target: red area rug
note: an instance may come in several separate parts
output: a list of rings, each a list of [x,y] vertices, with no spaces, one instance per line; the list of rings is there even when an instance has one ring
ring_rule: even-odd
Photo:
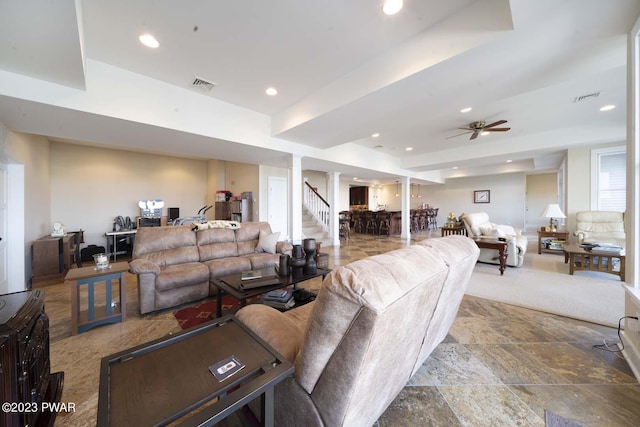
[[[182,329],[186,329],[208,321],[212,320],[212,315],[215,315],[216,311],[216,299],[212,299],[195,305],[183,308],[173,312],[174,317],[178,320],[179,324]],[[240,305],[240,301],[229,295],[223,296],[222,305],[223,314],[227,310]]]

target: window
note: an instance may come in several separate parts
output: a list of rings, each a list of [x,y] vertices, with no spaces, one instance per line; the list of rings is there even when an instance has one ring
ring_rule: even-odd
[[[624,146],[592,150],[592,210],[611,211],[617,211],[624,212],[626,209],[626,150]]]

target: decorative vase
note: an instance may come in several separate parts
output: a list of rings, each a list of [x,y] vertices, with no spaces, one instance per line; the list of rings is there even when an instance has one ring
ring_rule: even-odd
[[[306,263],[303,253],[302,246],[300,245],[293,245],[292,252],[292,256],[289,260],[289,265],[291,270],[291,274],[294,279],[300,279],[303,275],[303,267]]]
[[[306,262],[303,270],[304,274],[316,274],[317,270],[315,258],[316,246],[316,241],[312,238],[308,238],[303,241]]]
[[[278,274],[281,276],[289,276],[290,272],[289,263],[290,256],[287,254],[281,254],[279,260]]]

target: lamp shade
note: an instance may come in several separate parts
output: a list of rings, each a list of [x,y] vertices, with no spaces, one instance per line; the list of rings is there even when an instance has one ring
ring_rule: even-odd
[[[542,217],[551,218],[566,218],[566,217],[562,211],[558,204],[548,204],[541,215]]]

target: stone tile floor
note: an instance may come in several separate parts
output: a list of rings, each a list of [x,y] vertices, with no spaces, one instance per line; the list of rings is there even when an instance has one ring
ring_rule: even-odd
[[[616,330],[601,326],[473,297],[465,297],[450,333],[377,422],[379,426],[544,426],[544,411],[549,410],[587,426],[640,426],[640,386],[624,360],[609,352],[593,348],[593,344],[618,341]],[[75,402],[77,412],[58,415],[55,426],[95,426],[96,422],[100,361],[102,357],[180,330],[171,310],[141,317],[138,312],[135,276],[128,274],[127,293],[127,320],[122,323],[102,326],[71,337],[69,288],[62,283],[46,286],[46,310],[50,318],[51,352],[52,371],[65,371],[63,402]],[[331,268],[359,259],[408,245],[410,241],[397,237],[353,236],[339,248],[323,247],[321,251],[329,254]],[[416,235],[416,240],[435,236],[433,232]],[[311,289],[320,287],[320,280],[309,283]],[[242,421],[232,420],[225,425],[241,425]]]

